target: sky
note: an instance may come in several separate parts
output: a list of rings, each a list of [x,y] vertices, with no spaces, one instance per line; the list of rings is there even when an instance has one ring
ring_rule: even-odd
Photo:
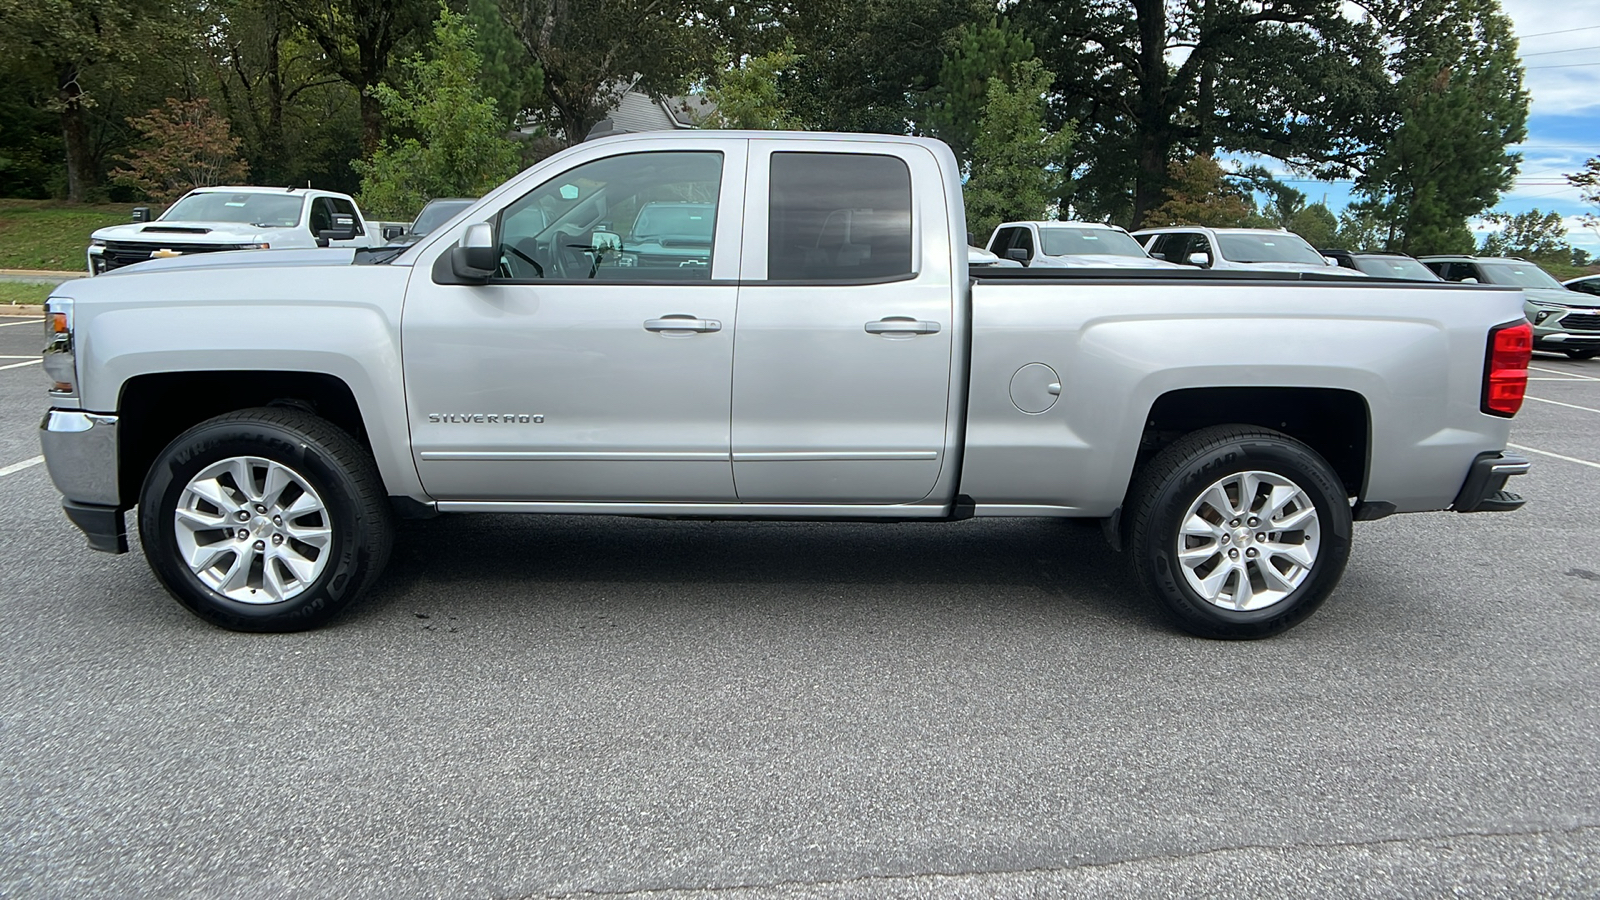
[[[1543,212],[1557,211],[1567,218],[1570,243],[1600,257],[1600,234],[1579,224],[1578,215],[1600,211],[1582,202],[1578,189],[1566,184],[1563,175],[1578,171],[1586,159],[1600,155],[1600,0],[1502,0],[1503,8],[1512,19],[1526,70],[1525,85],[1532,97],[1527,140],[1513,149],[1523,154],[1522,162],[1514,189],[1503,195],[1495,211],[1517,214],[1537,208]],[[1312,203],[1323,199],[1337,214],[1350,199],[1348,183],[1293,181]]]

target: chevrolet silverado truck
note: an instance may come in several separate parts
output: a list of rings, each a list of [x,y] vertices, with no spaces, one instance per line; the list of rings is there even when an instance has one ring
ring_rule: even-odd
[[[168,207],[157,220],[101,228],[92,233],[86,255],[89,274],[93,276],[147,260],[222,251],[313,248],[319,246],[376,247],[385,243],[381,228],[366,220],[350,195],[313,189],[224,186],[193,189]]]
[[[399,519],[446,512],[906,522],[993,516],[1092,519],[1131,560],[1139,584],[1187,631],[1217,638],[1261,638],[1299,623],[1332,593],[1352,549],[1352,522],[1403,512],[1513,510],[1524,501],[1502,488],[1529,463],[1503,451],[1526,384],[1531,335],[1518,289],[1239,271],[993,268],[970,274],[957,162],[944,144],[916,138],[700,131],[597,139],[552,156],[484,196],[449,225],[408,247],[216,254],[160,260],[61,286],[48,301],[45,363],[52,405],[41,426],[42,449],[68,515],[98,551],[126,552],[125,512],[133,507],[145,558],[168,591],[191,611],[226,629],[282,632],[324,624],[368,590],[384,566]],[[666,209],[705,227],[640,228]]]

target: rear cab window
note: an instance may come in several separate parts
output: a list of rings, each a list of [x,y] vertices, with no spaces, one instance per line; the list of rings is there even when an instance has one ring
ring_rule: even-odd
[[[767,281],[798,284],[843,284],[893,281],[914,277],[911,172],[905,161],[896,156],[860,153],[776,151],[772,153],[768,202]]]

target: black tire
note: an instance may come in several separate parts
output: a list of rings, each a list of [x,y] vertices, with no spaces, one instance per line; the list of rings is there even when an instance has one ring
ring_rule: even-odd
[[[1570,359],[1577,360],[1586,360],[1595,358],[1600,355],[1600,348],[1589,348],[1587,349],[1570,349],[1563,351]]]
[[[1130,558],[1141,587],[1159,601],[1176,626],[1194,635],[1218,639],[1257,639],[1280,633],[1309,617],[1334,589],[1348,561],[1353,519],[1344,487],[1334,470],[1311,448],[1283,434],[1253,426],[1216,426],[1190,433],[1162,450],[1136,473],[1128,500]],[[1189,583],[1177,559],[1183,518],[1204,491],[1231,474],[1263,470],[1289,480],[1304,491],[1316,509],[1320,530],[1320,549],[1298,586],[1277,602],[1256,610],[1230,610],[1206,601]]]
[[[158,579],[174,598],[196,615],[224,629],[251,632],[290,632],[315,628],[327,622],[363,594],[385,566],[392,546],[393,516],[380,476],[370,455],[347,433],[309,413],[283,408],[256,408],[230,413],[207,420],[178,436],[161,452],[144,479],[137,520],[145,557]],[[179,549],[175,516],[177,504],[190,480],[214,463],[236,457],[258,457],[287,467],[311,485],[324,503],[331,537],[323,569],[298,594],[275,603],[247,603],[234,600],[205,584],[184,560]]]

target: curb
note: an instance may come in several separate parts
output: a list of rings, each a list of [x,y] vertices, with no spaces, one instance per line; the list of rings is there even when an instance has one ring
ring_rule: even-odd
[[[44,309],[43,305],[0,305],[0,317],[11,317],[42,316]]]
[[[87,277],[87,272],[75,272],[40,270],[10,269],[0,269],[0,281],[23,283],[46,284],[59,284]]]

